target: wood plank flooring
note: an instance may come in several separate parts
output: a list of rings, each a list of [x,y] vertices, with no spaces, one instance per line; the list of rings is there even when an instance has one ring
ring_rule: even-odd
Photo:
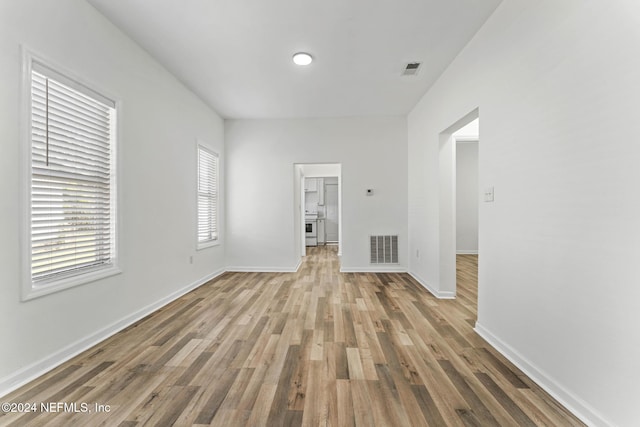
[[[12,402],[61,402],[78,406],[57,408],[57,413],[32,412],[20,414],[0,412],[0,425],[19,426],[279,426],[573,426],[584,425],[473,332],[477,303],[477,256],[458,256],[458,299],[437,300],[406,274],[341,274],[334,246],[311,248],[299,273],[227,273],[183,297],[1,400]],[[102,412],[96,411],[95,404],[105,405]],[[83,402],[91,412],[83,412]]]

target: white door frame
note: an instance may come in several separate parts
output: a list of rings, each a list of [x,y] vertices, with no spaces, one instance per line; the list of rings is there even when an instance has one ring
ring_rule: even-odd
[[[302,257],[306,256],[306,238],[305,215],[305,176],[301,167],[299,186],[300,184],[300,203],[299,207],[300,219],[301,225],[297,224],[294,226],[300,227],[301,231],[301,255]]]

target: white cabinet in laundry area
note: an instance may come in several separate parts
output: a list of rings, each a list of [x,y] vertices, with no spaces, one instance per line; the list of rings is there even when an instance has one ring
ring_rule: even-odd
[[[317,178],[305,178],[305,192],[317,192],[318,190],[318,182]]]

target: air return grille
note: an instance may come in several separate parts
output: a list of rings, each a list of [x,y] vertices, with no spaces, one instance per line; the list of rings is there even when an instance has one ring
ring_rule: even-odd
[[[398,264],[398,235],[386,235],[384,236],[370,236],[370,264]]]
[[[414,62],[406,64],[402,72],[402,75],[408,76],[412,76],[417,74],[419,70],[421,63],[417,62]]]

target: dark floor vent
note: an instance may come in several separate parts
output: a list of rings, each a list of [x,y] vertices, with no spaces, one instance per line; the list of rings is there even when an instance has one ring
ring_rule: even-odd
[[[385,235],[383,236],[370,236],[370,264],[398,264],[398,235]]]

